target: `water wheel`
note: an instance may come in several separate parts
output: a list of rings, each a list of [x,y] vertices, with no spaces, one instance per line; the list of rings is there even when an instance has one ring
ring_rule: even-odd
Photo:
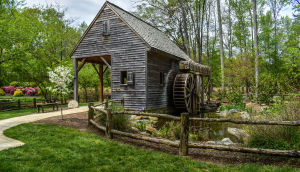
[[[186,112],[193,113],[193,107],[195,106],[194,103],[195,103],[194,96],[195,80],[192,74],[188,73],[184,74],[177,74],[174,82],[173,91],[173,97],[174,103],[176,110],[180,111],[181,112]]]

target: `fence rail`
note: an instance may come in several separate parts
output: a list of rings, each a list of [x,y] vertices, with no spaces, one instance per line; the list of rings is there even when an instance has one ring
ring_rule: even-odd
[[[251,148],[236,146],[214,145],[202,143],[188,142],[189,128],[189,121],[194,121],[217,122],[229,122],[239,124],[264,125],[277,125],[296,126],[300,126],[300,122],[296,121],[260,121],[240,120],[228,119],[220,118],[222,119],[212,118],[189,118],[189,113],[181,113],[181,117],[178,117],[170,115],[162,114],[150,113],[138,112],[126,111],[112,112],[112,109],[105,107],[105,109],[98,108],[93,106],[93,102],[89,104],[88,124],[93,125],[98,128],[104,131],[108,139],[112,139],[114,134],[125,136],[136,139],[143,140],[156,143],[165,144],[170,146],[179,148],[179,155],[186,156],[188,155],[188,148],[193,148],[212,149],[224,151],[240,152],[245,153],[251,153],[273,155],[285,156],[296,157],[300,157],[300,151],[294,150],[281,150],[269,149]],[[157,138],[136,134],[125,132],[120,131],[113,129],[113,115],[117,114],[134,115],[139,115],[156,117],[169,119],[179,121],[181,121],[181,125],[180,142],[171,141],[167,139]],[[102,126],[98,124],[94,121],[94,110],[99,111],[106,114],[106,126]],[[108,104],[108,100],[104,103]]]

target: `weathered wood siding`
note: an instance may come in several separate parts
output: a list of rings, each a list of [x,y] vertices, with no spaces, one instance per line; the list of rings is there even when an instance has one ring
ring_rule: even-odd
[[[173,106],[173,88],[174,80],[179,71],[178,72],[179,66],[179,61],[163,56],[151,53],[148,53],[147,64],[147,68],[148,94],[148,108],[152,108],[171,107]],[[160,86],[160,72],[164,72],[164,86]]]
[[[146,89],[145,85],[146,81],[146,54],[145,54],[147,46],[110,8],[106,7],[99,16],[97,20],[86,35],[72,56],[78,58],[107,55],[111,55],[111,87],[112,99],[119,99],[123,97],[125,98],[125,108],[138,109],[146,108]],[[121,71],[134,72],[134,84],[129,86],[120,86],[120,75]],[[109,20],[110,26],[110,36],[103,36],[103,22]],[[92,77],[98,77],[97,75]],[[118,89],[121,91],[116,91]]]

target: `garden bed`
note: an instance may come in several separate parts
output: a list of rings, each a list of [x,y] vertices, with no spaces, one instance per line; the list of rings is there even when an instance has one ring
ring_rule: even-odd
[[[222,151],[206,149],[190,148],[188,157],[194,160],[215,164],[221,165],[225,165],[229,164],[236,165],[251,163],[270,165],[283,166],[288,165],[293,166],[300,167],[300,163],[298,159],[292,158],[272,156],[249,154],[234,152]],[[37,121],[35,123],[47,124],[51,124],[61,126],[65,126],[77,129],[81,131],[85,131],[94,133],[102,137],[106,134],[95,127],[87,125],[87,120],[88,116],[86,111],[85,113],[80,113],[68,115],[64,115],[64,120],[61,120],[60,116],[53,117]],[[126,137],[115,135],[114,136],[113,140],[126,144],[130,145],[135,146],[142,149],[148,149],[167,153],[171,154],[178,155],[178,148],[171,147],[166,145],[153,143],[145,141],[133,139]]]

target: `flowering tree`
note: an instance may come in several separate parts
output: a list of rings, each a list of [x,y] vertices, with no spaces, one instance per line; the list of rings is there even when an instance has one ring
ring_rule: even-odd
[[[47,87],[50,91],[54,93],[58,93],[61,97],[62,98],[64,99],[64,96],[68,94],[70,91],[67,87],[67,85],[71,83],[72,79],[71,81],[72,75],[69,73],[71,73],[71,69],[62,65],[53,70],[55,71],[50,71],[48,72],[49,76],[49,81],[54,84],[54,87]],[[63,120],[62,108],[62,104],[61,106],[61,114]]]

